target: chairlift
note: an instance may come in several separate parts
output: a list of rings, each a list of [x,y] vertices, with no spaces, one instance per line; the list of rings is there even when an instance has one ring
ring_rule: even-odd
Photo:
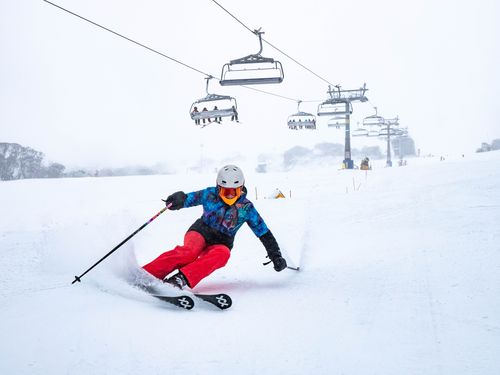
[[[363,122],[363,126],[368,127],[373,127],[377,126],[382,127],[385,123],[385,119],[382,117],[378,115],[377,107],[374,107],[375,110],[375,114],[364,118]]]
[[[316,118],[313,114],[301,111],[300,110],[300,105],[301,101],[299,100],[297,103],[297,113],[293,114],[288,117],[287,122],[289,129],[297,130],[305,128],[306,129],[316,129]]]
[[[327,122],[328,127],[336,127],[334,128],[339,129],[342,127],[346,126],[349,121],[349,116],[347,115],[336,115],[334,116],[328,120],[328,124]]]
[[[330,85],[328,91],[327,91],[330,96],[330,98],[323,102],[318,105],[317,114],[319,116],[346,116],[352,114],[353,110],[352,105],[350,101],[342,97],[342,93],[340,89],[340,86],[336,85],[337,91],[333,90]]]
[[[380,126],[377,126],[371,125],[367,127],[367,134],[365,134],[369,137],[378,137],[380,134]]]
[[[380,128],[379,136],[383,137],[392,136],[396,136],[400,134],[401,133],[401,129],[399,127],[399,118],[397,117],[393,119],[385,119],[384,124],[385,125]]]
[[[368,128],[360,126],[358,121],[358,125],[356,129],[352,130],[351,134],[353,137],[357,137],[366,136],[368,135]]]
[[[398,128],[397,131],[397,136],[402,137],[407,137],[408,135],[408,128],[406,127],[402,128]]]
[[[398,135],[398,129],[396,129],[391,127],[385,126],[380,128],[379,135],[381,137],[394,136]]]
[[[320,116],[329,116],[333,115],[346,116],[352,114],[353,110],[351,102],[345,103],[347,102],[337,102],[330,99],[325,101],[318,106],[317,115]]]
[[[242,58],[232,60],[224,65],[222,69],[221,78],[219,84],[223,86],[266,84],[274,84],[281,83],[284,78],[284,74],[282,65],[279,61],[269,58],[260,55],[263,49],[261,33],[260,29],[253,32],[259,37],[260,49],[258,53],[249,55]]]
[[[190,114],[191,119],[194,120],[196,125],[201,125],[199,120],[202,120],[204,125],[207,119],[209,123],[213,121],[220,123],[222,117],[231,117],[231,120],[235,120],[238,121],[237,104],[236,99],[230,96],[225,95],[211,94],[208,91],[209,81],[214,77],[210,76],[206,78],[206,90],[207,96],[196,101],[191,105]]]

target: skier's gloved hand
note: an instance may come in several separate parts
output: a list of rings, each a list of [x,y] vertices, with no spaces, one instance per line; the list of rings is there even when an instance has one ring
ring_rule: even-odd
[[[274,269],[278,272],[282,271],[283,270],[287,267],[287,263],[285,259],[283,257],[279,256],[272,259],[272,260],[274,267]]]
[[[171,210],[178,210],[182,208],[183,208],[185,200],[186,200],[186,195],[183,191],[178,191],[168,196],[166,200],[163,200],[170,211]]]
[[[287,266],[286,260],[283,258],[278,244],[276,240],[271,231],[267,231],[264,235],[260,237],[260,239],[266,249],[270,262],[264,263],[264,265],[268,264],[272,262],[276,271],[279,272],[286,268]]]

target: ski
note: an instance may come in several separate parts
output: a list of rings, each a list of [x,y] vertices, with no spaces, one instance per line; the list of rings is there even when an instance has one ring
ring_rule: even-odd
[[[230,296],[226,294],[222,293],[216,294],[202,294],[194,293],[194,296],[203,300],[203,301],[207,302],[220,309],[223,310],[230,308],[232,305],[232,300]]]
[[[165,294],[164,292],[154,286],[141,283],[135,283],[136,286],[151,296],[163,301],[184,309],[191,310],[196,305],[193,297],[198,298],[222,310],[229,309],[232,305],[232,300],[230,296],[224,293],[212,294],[206,294],[178,291],[183,294],[175,295],[169,295],[170,293]]]
[[[135,285],[151,296],[163,301],[184,309],[191,310],[194,306],[194,302],[193,298],[188,295],[180,295],[174,296],[166,295],[162,292],[158,290],[152,285],[137,284]]]
[[[186,295],[174,296],[170,296],[151,294],[151,296],[174,305],[181,308],[185,309],[190,310],[194,307],[194,301],[191,297]]]

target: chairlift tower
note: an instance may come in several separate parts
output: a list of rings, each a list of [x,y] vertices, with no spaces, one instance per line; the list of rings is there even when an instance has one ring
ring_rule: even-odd
[[[391,137],[398,137],[395,139],[399,139],[399,150],[398,150],[400,159],[402,158],[401,147],[401,138],[409,136],[407,127],[400,127],[398,116],[391,119],[387,119],[379,115],[378,114],[377,107],[374,107],[375,111],[375,114],[367,117],[363,120],[363,125],[361,128],[358,122],[358,129],[355,130],[353,135],[358,136],[377,137],[385,139],[387,144],[386,153],[386,167],[392,167],[391,150]]]
[[[365,102],[369,99],[365,96],[366,90],[367,92],[366,83],[361,88],[352,90],[341,90],[340,85],[335,85],[333,89],[329,84],[328,94],[331,97],[318,106],[318,116],[333,116],[331,120],[335,121],[330,125],[335,127],[345,126],[345,151],[343,164],[346,169],[354,169],[354,163],[351,157],[351,141],[350,116],[352,113],[352,102]]]
[[[387,141],[386,162],[386,167],[392,167],[391,150],[391,135],[397,136],[399,132],[398,128],[399,126],[399,118],[398,116],[392,119],[385,119],[384,126],[380,131],[380,136],[385,136]]]

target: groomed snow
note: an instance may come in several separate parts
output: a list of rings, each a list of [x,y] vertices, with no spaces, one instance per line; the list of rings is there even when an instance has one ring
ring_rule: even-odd
[[[275,272],[271,266],[262,266],[265,250],[246,225],[238,234],[229,264],[206,279],[196,289],[201,292],[222,291],[233,296],[233,307],[223,313],[199,301],[193,311],[185,311],[156,300],[129,286],[125,280],[138,267],[180,242],[186,229],[201,213],[200,207],[165,213],[82,279],[82,283],[71,285],[71,281],[162,208],[160,199],[177,190],[192,191],[214,184],[215,174],[12,181],[0,183],[0,374],[304,374],[401,375],[500,374],[500,223],[500,151],[441,160],[437,158],[410,159],[407,167],[383,168],[383,161],[371,171],[338,171],[337,165],[285,173],[257,174],[245,168],[249,195],[277,238],[291,265],[300,266],[300,271]],[[286,194],[286,199],[263,199],[278,188]]]

